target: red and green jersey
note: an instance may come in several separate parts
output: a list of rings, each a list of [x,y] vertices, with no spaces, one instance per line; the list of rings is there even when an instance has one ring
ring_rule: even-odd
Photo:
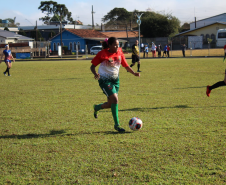
[[[225,44],[224,48],[225,54],[226,52],[226,46]]]
[[[114,80],[118,79],[120,66],[127,67],[129,66],[126,60],[121,48],[118,48],[118,51],[115,53],[110,53],[107,48],[99,52],[98,53],[93,59],[91,62],[94,66],[96,66],[100,64],[98,71],[101,80]]]

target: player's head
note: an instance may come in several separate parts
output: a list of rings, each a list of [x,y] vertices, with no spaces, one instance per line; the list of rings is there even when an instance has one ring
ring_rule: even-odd
[[[102,43],[103,49],[109,48],[111,52],[117,52],[118,51],[119,43],[118,39],[115,37],[111,37],[108,39],[104,39],[106,40]]]
[[[5,45],[5,47],[8,51],[9,48],[9,45]]]
[[[138,45],[139,41],[137,39],[135,42],[135,45]]]

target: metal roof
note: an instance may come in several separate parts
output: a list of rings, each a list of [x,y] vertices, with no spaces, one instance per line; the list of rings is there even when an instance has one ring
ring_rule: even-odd
[[[21,40],[34,40],[34,39],[27,37],[17,34],[14,33],[9,31],[4,30],[0,30],[0,37],[6,38],[7,39],[11,38]]]

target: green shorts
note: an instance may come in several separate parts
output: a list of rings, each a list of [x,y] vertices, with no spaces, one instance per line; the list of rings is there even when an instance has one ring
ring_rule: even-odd
[[[101,88],[103,92],[107,97],[112,96],[110,95],[117,93],[118,95],[119,87],[119,83],[120,85],[119,79],[115,80],[100,80],[102,79],[98,80],[100,88]]]

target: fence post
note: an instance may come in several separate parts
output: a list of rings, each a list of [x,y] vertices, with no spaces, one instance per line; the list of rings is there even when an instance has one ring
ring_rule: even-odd
[[[88,48],[86,44],[86,58],[88,58]]]
[[[171,58],[172,56],[172,40],[171,42]]]
[[[208,56],[210,56],[210,42],[208,42]]]
[[[192,46],[190,41],[190,56],[192,56]]]
[[[76,43],[76,59],[78,59],[78,45]]]

